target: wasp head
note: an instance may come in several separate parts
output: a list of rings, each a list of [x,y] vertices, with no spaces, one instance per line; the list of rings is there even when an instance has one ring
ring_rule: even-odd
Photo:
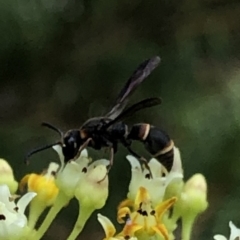
[[[62,149],[65,160],[65,162],[67,162],[72,159],[76,156],[80,147],[83,143],[84,142],[82,138],[81,139],[80,131],[78,130],[69,130],[64,136],[63,140]]]
[[[60,135],[60,141],[55,142],[51,144],[45,145],[45,146],[34,149],[28,153],[25,157],[25,161],[28,165],[29,161],[29,157],[36,153],[54,147],[52,146],[60,145],[62,148],[62,152],[64,156],[64,159],[65,163],[75,158],[75,157],[78,153],[80,147],[85,141],[84,137],[86,136],[81,134],[80,135],[80,131],[76,129],[77,130],[70,130],[64,134],[60,129],[49,123],[43,122],[42,125],[43,126],[55,131],[56,132]]]

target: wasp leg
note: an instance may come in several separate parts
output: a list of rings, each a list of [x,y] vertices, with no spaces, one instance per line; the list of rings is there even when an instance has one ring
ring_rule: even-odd
[[[89,145],[89,143],[92,139],[93,138],[88,138],[80,147],[78,150],[78,151],[73,160],[74,160],[75,162],[76,158],[77,160],[83,150]]]
[[[139,155],[133,150],[132,150],[130,146],[126,146],[126,147],[131,154],[135,157],[141,162],[143,163],[145,167],[149,172],[149,177],[152,178],[153,178],[153,176],[150,168],[148,164],[148,161],[143,157]]]
[[[110,152],[109,165],[105,168],[107,168],[106,176],[105,174],[104,178],[97,182],[100,183],[105,180],[105,179],[108,175],[113,165],[114,155],[114,148],[112,147],[110,147]]]
[[[113,165],[114,155],[114,149],[112,146],[110,149],[110,153],[109,164],[107,168],[107,174],[108,174]]]

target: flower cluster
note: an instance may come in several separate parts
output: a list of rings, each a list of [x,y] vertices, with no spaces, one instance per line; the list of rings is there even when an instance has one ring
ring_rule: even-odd
[[[32,192],[27,193],[20,198],[16,204],[15,199],[20,197],[15,194],[18,185],[14,178],[12,169],[8,163],[2,158],[0,161],[0,240],[17,240],[26,239],[29,233],[29,230],[27,218],[24,213],[26,208],[29,203],[37,194]]]
[[[60,160],[60,165],[56,163],[50,163],[48,169],[39,174],[34,173],[28,174],[22,178],[19,184],[20,193],[27,189],[28,192],[15,204],[14,200],[20,196],[15,194],[18,186],[18,182],[14,179],[13,172],[9,164],[4,160],[0,160],[0,239],[7,240],[20,240],[25,239],[30,240],[38,240],[42,238],[53,221],[62,208],[66,207],[72,198],[76,198],[79,203],[79,213],[74,226],[67,240],[72,240],[76,239],[84,227],[86,222],[95,210],[100,209],[104,206],[108,197],[108,186],[109,182],[107,166],[109,165],[109,161],[105,159],[94,161],[88,156],[88,152],[84,149],[77,160],[64,163],[64,157],[62,153],[62,149],[59,144],[53,147],[59,156]],[[153,158],[149,162],[149,168],[142,166],[138,159],[130,155],[127,158],[131,166],[131,170],[132,174],[126,199],[121,202],[117,208],[117,214],[116,219],[118,223],[123,225],[122,230],[117,233],[115,226],[107,217],[98,213],[98,221],[102,226],[105,233],[104,240],[123,240],[127,239],[134,240],[170,240],[175,239],[175,231],[178,227],[177,223],[180,218],[182,221],[182,226],[181,239],[186,240],[190,239],[194,221],[199,214],[206,210],[208,205],[207,198],[207,185],[204,177],[200,174],[196,174],[184,183],[182,164],[179,150],[175,146],[174,151],[174,160],[172,170],[167,174],[160,162]],[[44,220],[40,223],[40,227],[36,230],[36,224],[43,212],[48,207],[48,212]],[[29,214],[27,218],[24,214],[24,210],[30,201]],[[222,239],[218,235],[216,239]]]
[[[122,201],[118,207],[117,221],[121,224],[125,224],[122,231],[115,235],[115,229],[110,220],[99,214],[98,219],[104,229],[106,236],[104,239],[136,239],[140,240],[149,239],[170,240],[175,238],[174,231],[177,227],[177,221],[181,218],[183,223],[182,226],[182,234],[181,239],[186,240],[190,239],[192,229],[195,218],[206,209],[208,205],[206,197],[207,189],[205,178],[200,174],[195,175],[185,183],[183,179],[183,172],[181,159],[179,151],[175,146],[174,151],[174,161],[172,171],[165,175],[164,167],[154,158],[149,161],[149,170],[141,166],[138,160],[132,156],[126,156],[131,165],[132,171],[132,176],[126,200]]]

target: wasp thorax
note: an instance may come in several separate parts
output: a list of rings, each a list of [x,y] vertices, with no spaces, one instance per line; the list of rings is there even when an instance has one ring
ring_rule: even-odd
[[[69,130],[65,135],[63,141],[63,146],[62,148],[63,154],[65,158],[65,162],[67,162],[72,159],[76,156],[80,147],[82,143],[82,141],[79,130]]]

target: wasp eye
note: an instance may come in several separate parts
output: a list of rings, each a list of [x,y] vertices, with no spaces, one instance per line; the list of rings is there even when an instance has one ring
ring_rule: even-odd
[[[74,137],[70,137],[68,140],[68,143],[71,144],[75,142],[75,141]]]

